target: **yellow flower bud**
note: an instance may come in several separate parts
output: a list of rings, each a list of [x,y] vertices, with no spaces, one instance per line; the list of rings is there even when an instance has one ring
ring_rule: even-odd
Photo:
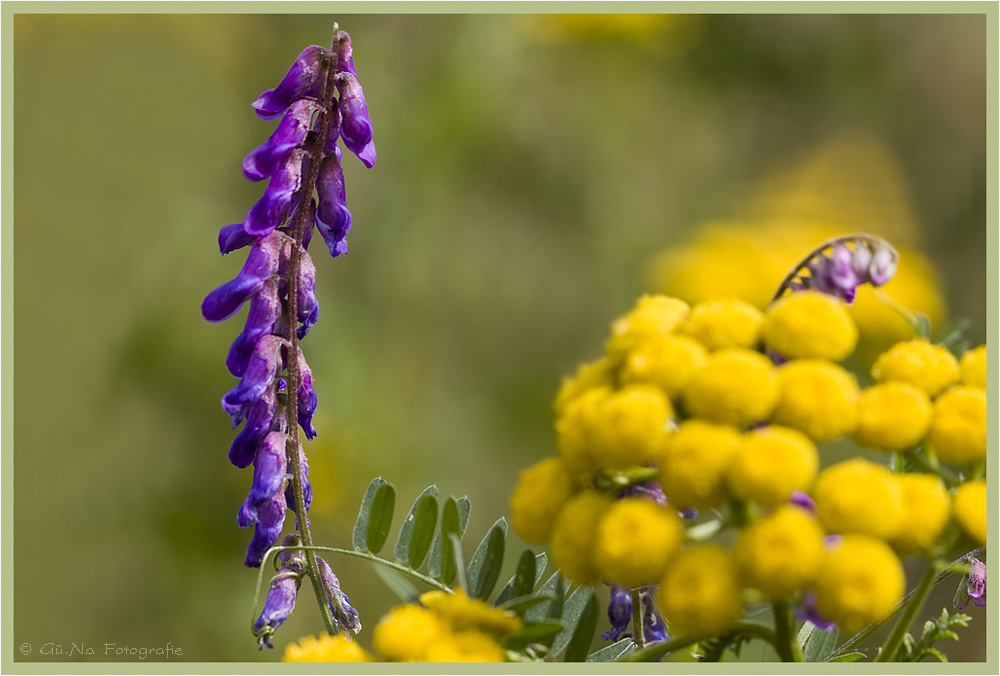
[[[776,300],[766,311],[762,328],[762,337],[767,347],[789,359],[815,358],[840,362],[853,352],[858,338],[857,329],[843,301],[816,291],[800,291]]]

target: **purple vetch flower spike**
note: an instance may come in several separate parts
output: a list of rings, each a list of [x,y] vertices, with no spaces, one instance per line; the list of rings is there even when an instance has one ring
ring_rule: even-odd
[[[251,298],[245,327],[232,343],[226,361],[227,368],[235,377],[243,377],[257,342],[264,336],[272,334],[276,322],[281,313],[282,305],[278,292],[278,284],[273,278],[269,278],[259,292]]]
[[[255,517],[256,521],[255,531],[247,550],[245,561],[246,566],[252,568],[259,567],[267,550],[278,540],[283,529],[287,508],[283,494],[279,492],[272,498],[257,506]],[[254,523],[254,519],[241,508],[237,517],[237,524],[241,527],[247,527]]]
[[[318,403],[317,396],[312,384],[312,374],[300,350],[298,363],[301,381],[297,393],[297,413],[298,421],[308,439],[312,440],[317,436],[317,432],[312,425],[312,419]]]
[[[315,324],[318,319],[319,307],[315,293],[315,279],[316,269],[307,251],[303,250],[300,257],[299,282],[298,289],[297,309],[298,321],[302,323],[297,332],[300,341],[308,334],[309,328]]]
[[[301,577],[299,573],[289,569],[283,568],[272,578],[262,613],[253,626],[253,632],[257,639],[261,650],[265,647],[273,649],[270,637],[286,620],[294,608],[301,583]]]
[[[234,430],[247,414],[249,410],[263,395],[272,382],[278,370],[278,363],[280,356],[279,348],[284,340],[276,336],[265,336],[259,340],[249,361],[243,378],[239,384],[222,397],[222,408],[231,415]]]
[[[259,181],[272,176],[278,171],[282,163],[293,150],[301,145],[309,131],[313,116],[320,108],[320,104],[310,99],[303,99],[293,103],[275,130],[265,143],[252,151],[244,158],[242,165],[244,176],[251,181]]]
[[[373,129],[363,91],[355,75],[345,71],[338,77],[337,84],[340,95],[339,104],[341,115],[341,133],[345,146],[359,158],[367,168],[371,168],[376,162],[376,150],[372,138]]]
[[[278,259],[284,243],[285,235],[273,233],[257,240],[254,244],[243,267],[237,277],[212,291],[204,300],[202,306],[202,314],[205,319],[212,322],[224,321],[236,313],[245,302],[262,288],[266,282],[278,269]]]
[[[665,623],[657,608],[651,592],[649,588],[643,588],[639,593],[643,617],[643,640],[646,645],[666,641],[669,637]]]
[[[896,273],[898,262],[892,250],[881,245],[873,254],[869,268],[868,277],[871,284],[876,287],[882,286],[892,279]]]
[[[257,236],[248,235],[243,227],[243,222],[225,226],[219,231],[218,242],[220,251],[223,255],[252,244],[258,239]]]
[[[816,505],[812,498],[807,494],[798,490],[794,490],[788,499],[788,503],[799,507],[808,512],[814,517],[818,514]]]
[[[607,641],[617,642],[626,631],[631,620],[633,607],[631,593],[631,589],[619,584],[611,584],[610,597],[607,613],[611,625],[611,629],[602,633],[602,638]]]
[[[275,416],[276,396],[273,388],[269,387],[265,391],[263,395],[250,409],[246,418],[246,425],[234,439],[230,447],[229,458],[232,464],[241,469],[248,467],[252,462],[260,445],[269,432],[282,430],[272,430]]]
[[[316,45],[311,45],[302,51],[277,87],[263,92],[252,105],[258,117],[264,120],[272,120],[278,117],[294,102],[307,96],[318,97],[324,84],[328,59],[326,49]]]
[[[304,150],[295,150],[290,152],[270,181],[264,194],[246,214],[243,224],[246,233],[252,235],[268,235],[285,219],[292,204],[293,198],[301,186]]]
[[[332,257],[347,253],[346,236],[351,226],[351,215],[346,204],[346,192],[342,168],[338,158],[327,155],[320,167],[317,182],[319,201],[316,213],[316,225],[324,239]]]
[[[319,575],[322,584],[324,595],[331,610],[334,618],[338,626],[354,634],[360,633],[362,627],[358,611],[351,606],[348,597],[341,589],[338,579],[327,562],[317,555],[316,559]]]

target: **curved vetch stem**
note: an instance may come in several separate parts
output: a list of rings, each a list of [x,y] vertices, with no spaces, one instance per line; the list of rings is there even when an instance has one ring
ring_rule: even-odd
[[[894,261],[899,261],[899,253],[890,243],[880,237],[864,233],[857,233],[837,237],[827,240],[814,249],[805,257],[785,276],[771,302],[780,298],[788,289],[792,281],[799,277],[799,273],[807,269],[810,262],[825,251],[832,248],[837,244],[842,244],[846,245],[852,243],[857,247],[863,243],[886,248],[891,252]]]

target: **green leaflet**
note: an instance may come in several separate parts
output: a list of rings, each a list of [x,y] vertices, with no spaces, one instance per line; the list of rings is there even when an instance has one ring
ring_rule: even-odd
[[[463,536],[468,522],[471,506],[467,497],[456,499],[450,496],[445,502],[443,507],[440,528],[434,536],[431,546],[428,562],[428,571],[431,576],[440,580],[445,584],[450,585],[455,578],[456,571],[455,564],[454,548],[449,535],[454,534],[460,541]]]
[[[395,546],[395,560],[414,569],[418,569],[422,563],[431,545],[437,523],[437,487],[433,485],[428,487],[417,497],[400,529]]]
[[[506,521],[502,516],[490,529],[477,548],[467,567],[467,578],[469,586],[469,596],[473,598],[485,599],[490,595],[499,577],[503,563],[507,526]]]
[[[386,542],[391,524],[395,505],[395,490],[393,486],[385,481],[380,477],[376,477],[368,486],[360,508],[353,533],[353,546],[356,551],[367,551],[377,555]]]

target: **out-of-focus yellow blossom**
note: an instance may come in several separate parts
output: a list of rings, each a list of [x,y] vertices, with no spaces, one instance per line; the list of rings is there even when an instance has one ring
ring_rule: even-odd
[[[603,401],[597,412],[597,418],[593,434],[594,443],[593,456],[600,468],[619,469],[646,464],[651,461],[666,431],[667,422],[674,414],[671,404],[664,393],[654,386],[637,384],[627,386],[614,392]]]
[[[600,580],[600,574],[596,567],[593,556],[597,537],[597,528],[600,520],[611,506],[612,500],[606,496],[593,490],[584,490],[569,500],[558,515],[553,529],[550,549],[555,566],[560,569],[567,578],[580,585],[593,583]]]
[[[923,390],[904,382],[888,382],[864,389],[858,403],[858,426],[853,437],[860,446],[887,451],[901,451],[912,447],[924,437],[931,424],[932,406],[929,398]]]
[[[952,503],[952,514],[961,529],[981,546],[985,546],[987,537],[987,486],[985,480],[975,480],[960,485],[955,492]]]
[[[817,607],[822,615],[837,623],[845,634],[853,634],[887,614],[902,597],[905,589],[905,576],[901,562],[891,548],[881,540],[860,534],[848,534],[834,551],[825,553],[814,585]]]
[[[950,512],[949,495],[937,475],[905,473],[897,476],[897,482],[901,490],[903,510],[902,528],[889,542],[902,556],[925,551],[934,545],[947,524]]]
[[[693,307],[689,318],[678,330],[698,340],[709,350],[737,347],[750,349],[758,346],[763,318],[761,311],[745,301],[732,299],[710,301],[699,303]]]
[[[902,491],[893,474],[885,467],[860,458],[855,458],[831,466],[822,471],[817,478],[813,492],[819,520],[827,532],[836,534],[859,533],[882,539],[894,538],[904,526]]]
[[[734,550],[734,559],[744,581],[749,586],[756,588],[771,599],[788,598],[810,586],[814,579],[823,555],[823,530],[813,516],[801,508],[793,505],[782,505],[770,514],[753,522],[741,532]]]
[[[676,401],[695,371],[707,361],[707,350],[696,340],[682,335],[672,335],[665,337],[657,337],[644,341],[631,350],[626,357],[620,371],[620,379],[623,384],[634,383],[647,383],[662,389],[669,398]]]
[[[740,445],[740,434],[733,427],[716,425],[697,420],[689,420],[680,424],[677,431],[665,437],[657,461],[661,486],[670,504],[683,508],[706,509],[722,505],[727,498],[726,473]]]
[[[854,431],[858,422],[857,408],[860,391],[854,376],[839,366],[825,360],[793,360],[778,368],[779,398],[772,417],[775,422],[801,431],[817,442],[831,440]]]
[[[651,338],[668,336],[688,317],[690,310],[688,304],[678,299],[660,295],[644,295],[638,299],[637,303],[629,313],[618,318],[611,324],[611,335],[606,344],[608,359],[614,364],[618,364],[632,348]]]
[[[928,443],[941,461],[957,464],[971,464],[985,460],[987,455],[987,413],[986,390],[976,387],[958,386],[950,389],[941,395],[934,401],[933,414],[927,438]]]
[[[549,540],[556,516],[575,490],[572,479],[559,458],[548,458],[521,472],[518,483],[511,498],[511,513],[513,526],[525,541],[531,543],[543,543]]]
[[[612,393],[608,387],[597,387],[588,390],[568,404],[565,413],[557,419],[555,426],[558,452],[568,472],[576,479],[582,481],[596,469],[596,463],[592,451],[594,444],[593,438],[599,411],[603,403]]]
[[[803,291],[784,296],[773,303],[765,314],[762,330],[763,339],[767,347],[789,359],[815,358],[839,362],[852,353],[857,342],[857,329],[843,302],[828,295],[815,291]]]
[[[735,496],[764,505],[772,505],[786,501],[794,490],[806,490],[811,483],[818,469],[818,452],[812,441],[802,433],[793,429],[773,425],[746,433],[729,468],[727,477],[730,488]]]
[[[520,629],[524,622],[513,612],[496,608],[480,600],[469,598],[463,590],[459,589],[452,593],[436,590],[422,594],[419,599],[422,605],[435,613],[446,622],[454,632],[473,631],[499,638],[504,638]]]
[[[564,377],[563,381],[554,403],[554,407],[557,417],[562,415],[569,404],[586,391],[598,387],[609,387],[613,386],[612,377],[612,370],[606,358],[602,358],[592,362],[581,364],[573,377]]]
[[[690,415],[717,423],[742,426],[768,418],[777,400],[778,394],[778,384],[776,371],[771,361],[758,352],[739,348],[731,348],[712,353],[705,364],[693,374],[684,391],[683,399]]]
[[[504,651],[501,645],[491,637],[476,631],[461,631],[447,634],[429,647],[426,654],[426,661],[438,663],[473,662],[504,662]]]
[[[965,385],[985,389],[987,388],[987,349],[986,344],[964,352],[961,358],[960,363],[962,374],[962,381]]]
[[[373,638],[373,647],[387,661],[407,662],[426,661],[429,649],[448,634],[448,628],[437,614],[423,607],[412,605],[396,606],[382,617],[374,629]]]
[[[374,658],[355,641],[349,640],[344,633],[332,637],[325,633],[320,634],[318,639],[310,635],[300,639],[298,643],[287,644],[282,662],[374,662]]]
[[[677,518],[672,511],[643,498],[625,498],[615,502],[604,515],[599,524],[594,560],[602,579],[634,588],[658,582],[670,560],[679,552],[683,541],[683,531]]]
[[[538,38],[544,40],[582,40],[587,42],[613,40],[623,40],[639,45],[648,50],[666,56],[673,56],[683,52],[696,42],[700,33],[701,16],[694,14],[566,14],[521,16],[521,23]]]
[[[660,585],[658,595],[659,606],[672,634],[689,637],[702,637],[715,635],[723,631],[738,619],[742,610],[742,592],[735,564],[729,554],[715,545],[706,544],[693,547],[684,551],[671,562]]]
[[[957,359],[943,346],[935,345],[924,339],[898,343],[880,356],[872,367],[871,374],[876,382],[896,381],[909,383],[924,390],[931,398],[935,397],[950,386],[958,382],[961,376],[961,370]]]

